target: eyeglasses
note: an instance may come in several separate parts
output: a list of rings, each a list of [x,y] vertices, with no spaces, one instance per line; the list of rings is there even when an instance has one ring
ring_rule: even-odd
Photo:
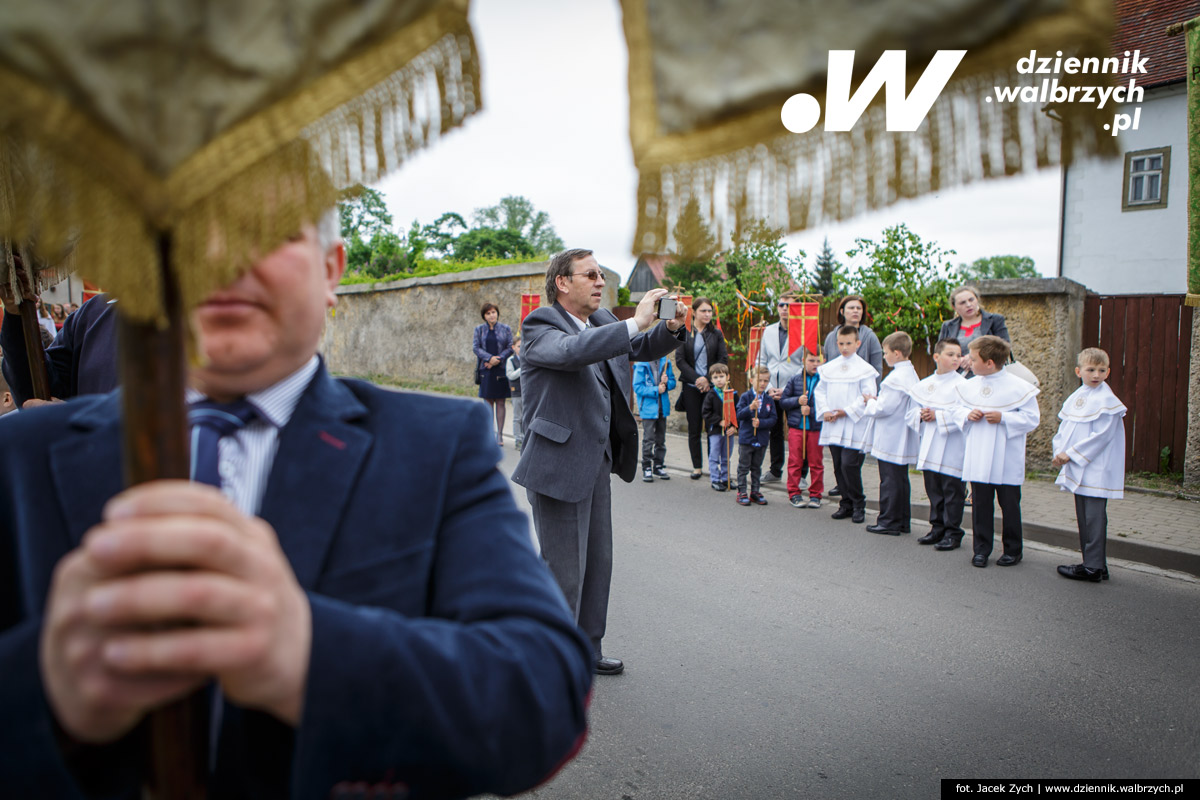
[[[786,308],[790,306],[790,301],[781,301],[777,304],[779,308]]]
[[[597,270],[589,270],[584,272],[578,272],[572,273],[572,277],[581,276],[585,277],[588,281],[593,282],[603,278],[603,273]]]

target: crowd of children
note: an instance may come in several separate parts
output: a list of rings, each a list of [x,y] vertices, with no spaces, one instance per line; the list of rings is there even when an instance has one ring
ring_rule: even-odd
[[[768,391],[770,374],[764,366],[753,369],[751,388],[739,397],[729,385],[729,368],[718,363],[709,370],[712,389],[704,402],[704,418],[709,435],[710,475],[714,491],[727,489],[733,437],[737,439],[736,501],[742,506],[768,504],[760,489],[763,461],[772,427],[786,417],[788,446],[787,491],[792,507],[820,508],[823,492],[823,449],[828,446],[842,497],[832,519],[866,522],[861,470],[867,452],[876,457],[879,473],[879,514],[867,532],[897,536],[910,532],[911,515],[909,471],[914,465],[921,471],[930,507],[930,532],[917,541],[944,552],[961,546],[967,483],[972,488],[973,566],[987,567],[994,545],[994,505],[999,502],[1002,517],[1000,566],[1013,566],[1022,560],[1021,486],[1025,476],[1025,439],[1040,423],[1037,387],[1003,368],[1010,356],[1010,344],[996,336],[975,338],[967,348],[974,378],[967,380],[958,370],[962,354],[958,340],[940,340],[934,348],[935,373],[920,380],[910,361],[913,343],[908,333],[896,332],[883,339],[884,358],[892,369],[876,390],[877,371],[858,356],[858,330],[846,325],[837,331],[838,358],[822,365],[820,353],[805,353],[804,370],[789,381],[777,402]],[[1056,483],[1074,493],[1084,563],[1058,567],[1064,577],[1088,581],[1105,580],[1106,499],[1123,496],[1124,407],[1107,386],[1108,358],[1102,349],[1090,348],[1079,354],[1076,372],[1083,384],[1064,404],[1054,445],[1054,465],[1063,468]],[[737,412],[733,420],[725,409],[731,394]],[[808,498],[804,497],[800,476],[809,473]]]
[[[734,481],[729,468],[737,442],[736,501],[741,506],[769,504],[761,490],[763,464],[773,428],[786,420],[788,449],[786,493],[793,508],[821,508],[824,491],[823,448],[829,448],[841,497],[832,519],[865,523],[866,505],[861,473],[866,453],[875,456],[879,472],[879,512],[868,532],[896,536],[911,532],[910,467],[920,469],[930,509],[930,532],[916,540],[941,552],[959,548],[965,535],[962,527],[968,483],[972,491],[973,566],[986,568],[994,547],[994,505],[999,502],[1002,517],[1000,566],[1013,566],[1022,560],[1021,487],[1025,478],[1026,436],[1039,426],[1038,387],[1005,368],[1011,353],[1010,344],[997,336],[981,336],[968,343],[972,379],[959,373],[963,353],[958,339],[938,340],[932,357],[937,371],[921,380],[910,362],[913,343],[908,333],[894,332],[881,342],[890,371],[876,389],[879,372],[859,356],[859,328],[848,324],[836,330],[838,357],[824,364],[820,351],[804,352],[803,370],[790,379],[780,394],[769,389],[771,374],[765,365],[752,368],[750,389],[740,395],[731,386],[728,366],[718,363],[708,367],[709,388],[701,410],[708,437],[711,489],[725,492]],[[1074,494],[1083,563],[1058,567],[1065,578],[1094,582],[1109,579],[1105,558],[1108,499],[1122,497],[1124,481],[1124,406],[1108,387],[1109,359],[1103,350],[1088,347],[1079,354],[1075,371],[1082,384],[1064,403],[1053,445],[1053,464],[1062,468],[1055,483]],[[670,407],[668,392],[677,385],[669,360],[635,364],[633,382],[643,426],[643,480],[670,479],[664,467],[666,418]],[[506,371],[519,403],[519,336]],[[522,448],[519,408],[514,410],[517,448]]]

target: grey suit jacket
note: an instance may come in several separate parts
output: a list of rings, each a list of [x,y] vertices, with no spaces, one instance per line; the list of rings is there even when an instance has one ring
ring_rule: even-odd
[[[630,338],[627,327],[611,311],[601,308],[589,318],[592,328],[582,331],[558,303],[535,310],[523,321],[521,353],[524,441],[521,457],[511,479],[532,491],[565,502],[583,501],[595,484],[595,469],[611,441],[613,472],[629,483],[637,471],[637,425],[627,401],[631,388],[630,361],[651,361],[672,353],[687,330],[683,327],[673,335],[662,323]],[[617,397],[610,396],[610,385],[616,388]]]
[[[790,354],[783,353],[779,343],[780,322],[776,322],[768,326],[763,330],[757,364],[767,366],[770,372],[770,388],[783,388],[793,376],[803,370],[803,352],[799,346],[795,347]]]

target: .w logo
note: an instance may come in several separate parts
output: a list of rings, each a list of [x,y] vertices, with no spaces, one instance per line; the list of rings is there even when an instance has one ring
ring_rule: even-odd
[[[885,87],[886,130],[899,132],[916,130],[966,54],[966,50],[938,50],[909,95],[905,98],[906,68],[906,53],[901,50],[889,50],[884,52],[853,95],[850,91],[854,57],[853,50],[834,50],[829,53],[824,131],[849,132],[882,87]],[[795,133],[804,133],[816,126],[821,116],[821,106],[814,96],[801,93],[792,96],[784,104],[781,111],[781,121],[788,130]]]

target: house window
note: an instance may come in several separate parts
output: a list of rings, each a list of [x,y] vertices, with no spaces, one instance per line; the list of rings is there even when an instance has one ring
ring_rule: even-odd
[[[1122,211],[1166,208],[1167,204],[1171,147],[1163,147],[1126,153],[1124,169],[1124,190],[1122,204]]]

